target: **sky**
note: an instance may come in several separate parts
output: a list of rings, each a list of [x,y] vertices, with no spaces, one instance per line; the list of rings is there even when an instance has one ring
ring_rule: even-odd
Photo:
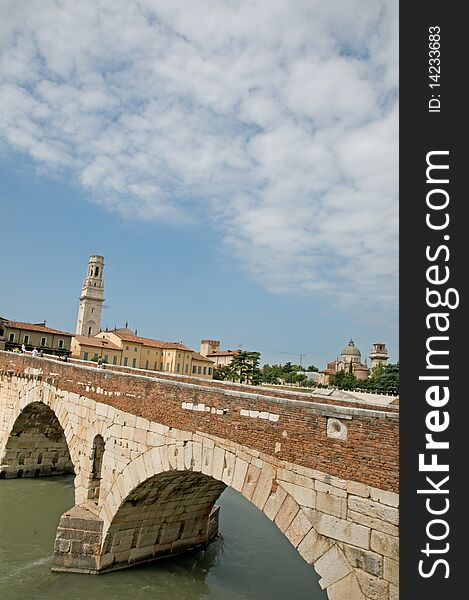
[[[4,0],[0,5],[0,200],[4,270],[0,292],[0,315],[13,319],[35,322],[46,319],[49,326],[74,332],[80,292],[89,254],[105,255],[105,303],[101,327],[128,326],[147,337],[182,342],[197,350],[201,338],[220,339],[222,347],[261,351],[263,363],[300,362],[323,368],[352,337],[366,358],[374,341],[386,342],[392,363],[398,360],[398,17],[396,0],[217,0],[81,0]]]

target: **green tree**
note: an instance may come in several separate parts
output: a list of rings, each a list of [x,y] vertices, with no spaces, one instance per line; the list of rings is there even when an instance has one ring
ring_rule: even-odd
[[[355,389],[357,386],[357,380],[355,376],[347,371],[343,370],[345,371],[340,371],[332,376],[331,375],[330,381],[331,385],[336,387],[340,389],[349,390]]]
[[[258,385],[262,380],[262,372],[259,367],[260,357],[260,352],[239,351],[235,356],[228,366],[229,370],[227,375],[227,379],[240,382],[241,383],[248,383],[254,385]]]
[[[319,370],[316,366],[312,365],[311,365],[306,368],[306,371],[311,372],[319,372]]]

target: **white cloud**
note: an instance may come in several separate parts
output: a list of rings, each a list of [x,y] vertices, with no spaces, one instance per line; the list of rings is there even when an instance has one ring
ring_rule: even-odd
[[[297,0],[190,1],[158,0],[3,0],[0,9],[0,38],[4,40],[0,65],[0,137],[6,145],[26,153],[53,172],[65,170],[99,202],[129,218],[203,221],[210,206],[212,226],[224,236],[227,247],[260,282],[272,291],[326,295],[341,304],[396,307],[397,298],[397,3],[392,0]]]

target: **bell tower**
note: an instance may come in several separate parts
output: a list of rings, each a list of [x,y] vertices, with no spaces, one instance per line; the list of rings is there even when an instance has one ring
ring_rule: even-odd
[[[87,273],[83,285],[80,300],[76,330],[76,335],[91,336],[95,336],[100,330],[100,321],[102,306],[104,302],[104,282],[103,277],[104,257],[99,255],[92,255],[89,259]]]

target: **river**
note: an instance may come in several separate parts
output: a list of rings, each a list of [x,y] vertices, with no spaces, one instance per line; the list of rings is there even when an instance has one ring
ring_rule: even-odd
[[[51,573],[51,559],[55,533],[60,515],[74,504],[73,476],[48,478],[0,480],[0,600],[267,600],[325,600],[326,594],[318,586],[318,577],[310,566],[304,562],[288,541],[264,515],[234,490],[227,488],[220,498],[220,535],[207,549],[99,576]]]

